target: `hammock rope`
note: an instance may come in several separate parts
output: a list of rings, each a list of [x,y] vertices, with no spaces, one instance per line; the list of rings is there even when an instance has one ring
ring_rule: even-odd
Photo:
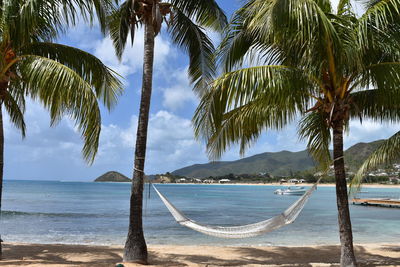
[[[275,230],[293,222],[300,214],[311,195],[315,190],[320,180],[320,178],[307,192],[282,213],[269,219],[260,222],[238,226],[217,226],[202,224],[195,221],[187,217],[180,211],[162,194],[158,190],[153,184],[152,186],[174,218],[180,225],[184,226],[207,235],[223,238],[244,238],[258,236],[271,231]]]

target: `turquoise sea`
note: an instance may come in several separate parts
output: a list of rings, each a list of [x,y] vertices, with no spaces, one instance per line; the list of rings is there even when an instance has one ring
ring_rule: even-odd
[[[7,180],[4,185],[3,210],[0,227],[3,240],[7,242],[94,244],[124,244],[127,231],[130,183],[61,182],[53,181],[21,181]],[[299,218],[292,224],[273,232],[259,237],[243,239],[222,239],[206,236],[178,225],[153,190],[146,188],[144,204],[144,228],[147,242],[151,244],[188,244],[197,245],[201,244],[224,245],[310,245],[339,243],[335,194],[333,187],[319,187],[309,201]],[[158,189],[178,208],[191,218],[201,223],[220,225],[240,225],[260,221],[280,213],[296,200],[299,196],[285,196],[272,194],[279,187],[248,185],[178,185],[157,185]],[[355,243],[372,243],[381,242],[390,243],[399,242],[400,232],[400,209],[357,206],[351,205],[351,211]],[[400,197],[400,189],[376,189],[366,188],[365,196],[381,196]]]

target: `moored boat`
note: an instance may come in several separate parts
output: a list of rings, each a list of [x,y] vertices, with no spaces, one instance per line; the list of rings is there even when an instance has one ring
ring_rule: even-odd
[[[306,191],[307,190],[303,187],[295,186],[291,187],[289,187],[285,189],[278,189],[274,192],[275,194],[286,195],[303,195]]]

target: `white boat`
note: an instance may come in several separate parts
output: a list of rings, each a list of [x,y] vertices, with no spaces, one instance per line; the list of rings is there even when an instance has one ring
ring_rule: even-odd
[[[274,192],[275,194],[286,195],[303,195],[306,191],[307,190],[303,187],[296,186],[292,186],[285,189],[278,189]]]

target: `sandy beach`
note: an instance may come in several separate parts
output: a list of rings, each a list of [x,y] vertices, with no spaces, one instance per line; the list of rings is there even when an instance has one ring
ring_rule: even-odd
[[[269,266],[338,266],[340,251],[339,246],[335,245],[323,246],[293,247],[259,247],[255,246],[241,247],[191,246],[153,245],[149,245],[149,260],[150,266]],[[3,253],[4,259],[0,262],[0,266],[94,266],[98,267],[107,266],[114,266],[122,261],[122,247],[112,246],[89,246],[83,245],[39,244],[5,243]],[[356,256],[361,266],[400,266],[400,244],[368,244],[355,246]],[[123,264],[127,267],[140,265],[130,264]]]

